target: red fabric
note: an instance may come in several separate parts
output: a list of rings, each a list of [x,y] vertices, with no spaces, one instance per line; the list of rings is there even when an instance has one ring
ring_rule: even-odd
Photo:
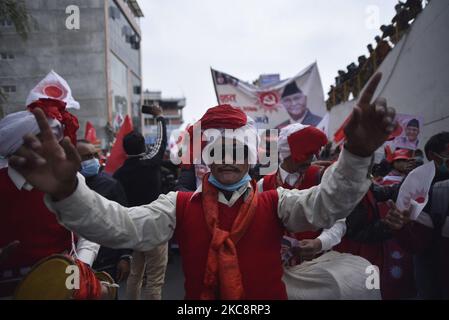
[[[90,267],[86,264],[79,260],[76,260],[75,262],[79,269],[80,280],[79,283],[80,284],[79,289],[74,291],[73,300],[100,300],[102,293],[102,287],[100,281],[96,278],[95,274]]]
[[[320,130],[312,126],[309,126],[290,135],[287,139],[290,148],[291,156],[294,161],[299,163],[303,162],[307,160],[312,156],[318,154],[321,148],[326,145],[328,141],[326,135]]]
[[[77,138],[76,133],[79,128],[79,125],[77,117],[73,115],[66,110],[66,103],[62,101],[53,99],[39,99],[28,106],[28,109],[31,111],[37,108],[42,109],[45,114],[48,118],[52,118],[57,120],[63,125],[64,129],[64,136],[69,137],[73,145],[76,145]]]
[[[405,149],[398,149],[391,153],[391,150],[387,155],[387,161],[390,163],[392,163],[397,160],[408,160],[412,157],[411,152],[411,150]]]
[[[218,291],[220,299],[227,300],[240,300],[244,298],[245,294],[242,281],[242,277],[239,266],[236,246],[240,240],[245,234],[252,221],[257,208],[257,204],[258,194],[254,185],[253,190],[243,202],[241,202],[239,210],[232,225],[226,227],[226,230],[219,227],[218,190],[208,182],[209,173],[203,178],[202,193],[202,199],[205,217],[209,230],[212,235],[212,240],[210,243],[205,275],[204,282],[204,288],[200,299],[209,300],[216,300]]]
[[[124,151],[123,144],[123,140],[126,135],[133,131],[133,125],[131,120],[129,116],[127,115],[124,120],[123,124],[117,134],[115,142],[111,150],[111,154],[107,160],[106,166],[104,170],[107,173],[111,174],[115,173],[115,171],[121,167],[127,158],[126,152]]]
[[[396,239],[402,248],[411,254],[416,254],[424,252],[429,246],[432,242],[433,238],[434,229],[417,222],[413,222],[408,224],[400,230],[395,232],[394,235]]]
[[[262,300],[287,299],[285,286],[282,280],[283,272],[280,254],[282,237],[284,229],[277,216],[278,197],[277,192],[273,190],[258,195],[257,213],[254,217],[245,234],[236,245],[236,249],[246,300]],[[204,210],[200,193],[192,197],[193,193],[185,192],[179,192],[177,198],[176,236],[182,257],[183,268],[185,277],[185,285],[186,299],[199,299],[204,289],[204,278],[210,244],[212,237],[205,219]],[[220,229],[227,231],[231,230],[242,202],[241,198],[232,208],[219,203],[219,223]],[[217,299],[222,298],[217,291]]]
[[[344,129],[351,119],[352,115],[352,112],[345,120],[341,126],[335,133],[333,138],[335,143],[338,144],[346,139],[345,132],[344,134]]]
[[[334,137],[333,139],[336,144],[338,144],[343,141],[346,140],[346,136],[344,131],[346,126],[349,122],[351,120],[352,114],[352,112],[345,120],[339,129],[335,132]],[[397,125],[395,129],[390,135],[387,140],[387,141],[391,141],[395,139],[396,137],[400,136],[403,130],[401,126]]]
[[[276,190],[279,186],[290,190],[294,188],[300,190],[308,189],[319,184],[321,180],[322,171],[322,167],[313,165],[311,165],[306,171],[302,183],[294,187],[284,183],[280,185],[277,178],[279,172],[273,173],[275,174],[268,175],[263,178],[263,191]]]
[[[361,256],[369,261],[374,265],[378,266],[381,273],[383,264],[383,246],[382,242],[376,243],[363,243],[352,240],[344,237],[341,243],[334,248],[337,251],[345,253],[349,253],[355,255]],[[376,220],[380,218],[377,209],[377,205],[373,193],[369,190],[368,192],[362,200],[362,202],[367,212],[366,224],[369,224]]]
[[[247,123],[247,117],[245,113],[240,109],[233,107],[230,105],[220,105],[209,109],[200,120],[202,130],[203,129],[236,129],[245,126]]]
[[[230,105],[224,104],[226,105],[221,105],[208,109],[201,119],[194,125],[190,126],[186,130],[189,136],[190,140],[190,153],[189,164],[193,163],[193,146],[194,142],[199,143],[196,141],[194,141],[194,131],[193,133],[194,126],[201,125],[201,132],[208,129],[237,129],[242,127],[247,124],[247,117],[245,113],[240,109],[233,107]],[[207,143],[207,141],[202,140],[198,142],[201,143],[200,149],[203,150]]]
[[[412,298],[416,296],[416,289],[414,285],[414,267],[412,255],[406,252],[399,244],[396,238],[394,237],[383,242],[383,257],[381,277],[381,284],[382,298],[386,300]],[[389,210],[388,204],[384,202],[382,203],[378,203],[379,211],[381,219],[385,217]]]
[[[283,185],[279,185],[278,172],[274,174],[270,175],[264,177],[263,184],[263,191],[275,190],[280,187],[291,190],[293,189],[304,190],[320,184],[322,171],[322,167],[313,165],[311,165],[306,171],[302,183],[294,187],[291,186],[285,183]],[[315,239],[322,233],[322,229],[314,231],[307,231],[296,233],[285,232],[285,235],[294,238],[298,240]],[[296,262],[300,263],[299,261]]]
[[[413,264],[412,256],[403,249],[395,238],[376,243],[362,243],[349,239],[345,237],[340,245],[335,248],[337,251],[354,254],[362,257],[379,267],[380,275],[382,299],[387,300],[413,298],[416,294],[414,285]],[[376,220],[381,219],[387,214],[388,210],[386,203],[377,203],[371,191],[370,190],[362,200],[368,213],[366,224],[371,223]]]
[[[9,177],[6,168],[0,170],[0,210],[1,214],[0,229],[0,247],[3,247],[15,240],[19,240],[20,244],[12,253],[6,261],[0,265],[0,271],[24,267],[30,267],[42,259],[53,254],[59,254],[65,251],[70,251],[71,247],[71,233],[58,223],[54,214],[48,210],[43,201],[44,194],[34,188],[32,191],[18,190]]]
[[[86,122],[85,136],[85,140],[86,140],[95,145],[96,143],[97,145],[100,141],[98,139],[96,135],[96,130],[92,123],[89,121]]]

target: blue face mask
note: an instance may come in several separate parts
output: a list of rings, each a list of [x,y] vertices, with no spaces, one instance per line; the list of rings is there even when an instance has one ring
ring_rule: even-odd
[[[80,173],[85,177],[87,178],[90,177],[97,175],[99,173],[100,165],[99,160],[96,158],[85,161],[84,160],[81,164],[81,169]]]
[[[227,191],[233,192],[237,190],[251,181],[251,177],[247,174],[238,182],[234,184],[230,185],[225,185],[221,183],[211,174],[209,177],[208,181],[212,184],[219,189]]]

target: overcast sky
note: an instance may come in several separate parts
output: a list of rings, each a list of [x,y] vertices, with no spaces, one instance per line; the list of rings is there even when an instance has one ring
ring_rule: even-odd
[[[210,67],[230,74],[242,80],[253,81],[262,73],[279,73],[282,79],[291,77],[310,64],[317,60],[325,94],[333,82],[338,70],[344,68],[363,54],[367,54],[366,44],[374,42],[374,37],[380,34],[379,25],[389,23],[394,15],[395,0],[227,0],[139,0],[145,16],[141,21],[143,38],[142,49],[144,89],[161,90],[164,97],[186,97],[187,101],[184,117],[187,122],[200,118],[206,109],[217,104],[210,71]]]

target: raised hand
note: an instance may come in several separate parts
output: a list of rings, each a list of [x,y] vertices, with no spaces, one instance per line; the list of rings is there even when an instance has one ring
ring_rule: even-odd
[[[385,217],[382,221],[384,224],[392,230],[395,231],[401,230],[404,226],[411,222],[410,215],[410,211],[408,210],[400,211],[396,206],[393,201],[389,200],[387,204],[390,209],[386,216]]]
[[[310,239],[302,240],[299,242],[299,246],[297,247],[292,248],[292,252],[294,256],[300,258],[300,260],[304,261],[308,261],[313,260],[316,256],[322,249],[322,244],[320,240],[316,238],[317,239]]]
[[[144,106],[142,107],[142,111],[143,113],[152,115],[155,117],[161,116],[163,112],[162,108],[160,106],[156,105],[153,105],[149,106]]]
[[[42,110],[36,109],[32,111],[37,121],[40,131],[40,139],[33,135],[26,135],[24,138],[24,145],[9,159],[9,165],[22,174],[29,183],[39,190],[52,196],[54,200],[61,200],[72,194],[76,188],[77,182],[76,174],[80,167],[81,160],[75,148],[67,137],[60,144],[51,130],[46,117]]]
[[[367,86],[353,111],[352,117],[345,129],[345,135],[347,139],[346,146],[347,150],[356,155],[363,157],[371,156],[387,139],[397,126],[395,119],[395,109],[387,107],[387,101],[383,98],[378,98],[372,105],[371,101],[378,85],[382,77],[382,73],[376,73]]]

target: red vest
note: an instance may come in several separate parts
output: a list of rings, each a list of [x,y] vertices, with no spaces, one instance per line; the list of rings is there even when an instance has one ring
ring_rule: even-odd
[[[384,256],[383,255],[383,242],[375,243],[363,243],[356,241],[350,239],[345,236],[342,240],[341,243],[334,248],[336,250],[343,253],[349,253],[355,255],[360,256],[366,259],[372,263],[372,264],[378,266],[382,270]],[[380,219],[376,201],[372,192],[369,190],[368,192],[362,200],[362,202],[367,213],[366,222],[367,224],[371,223],[376,220]]]
[[[322,167],[312,165],[306,170],[304,178],[302,182],[299,186],[296,186],[296,189],[300,190],[304,190],[320,184],[321,179]],[[280,187],[290,190],[294,188],[285,183],[282,185],[278,185],[277,180],[277,176],[278,172],[274,173],[275,174],[268,175],[263,178],[263,191],[274,190]]]
[[[248,229],[236,246],[245,294],[245,299],[254,300],[266,300],[287,299],[286,289],[282,279],[283,271],[280,254],[282,237],[284,228],[277,215],[278,196],[276,190],[259,194],[257,211]],[[203,288],[203,283],[211,234],[206,223],[202,206],[201,194],[197,194],[191,199],[193,192],[179,192],[177,198],[176,234],[182,259],[185,281],[186,299],[199,299]],[[219,214],[220,228],[229,231],[238,213],[241,203],[241,199],[231,207],[219,203]]]
[[[4,263],[0,265],[0,271],[3,270],[25,267],[30,267],[40,260],[52,254],[60,253],[71,248],[71,233],[58,223],[54,214],[48,210],[43,201],[44,193],[34,189],[32,191],[18,190],[9,177],[6,168],[0,170],[0,248],[15,240],[19,240],[20,244],[12,253]]]
[[[294,189],[304,190],[320,184],[322,172],[322,167],[312,165],[306,170],[304,178],[301,184]],[[282,187],[286,189],[292,190],[293,187],[285,183],[281,186],[278,185],[277,178],[278,172],[274,173],[275,174],[268,175],[263,178],[263,191],[275,190],[279,187]],[[314,239],[320,235],[322,230],[316,231],[307,231],[294,234],[287,233],[287,235],[296,238],[297,240]]]
[[[337,251],[354,254],[362,257],[379,267],[380,275],[382,299],[387,300],[412,298],[416,295],[414,284],[412,256],[403,250],[395,238],[375,243],[361,243],[344,237],[342,241],[336,248]],[[367,211],[367,224],[385,217],[388,212],[388,208],[386,203],[378,203],[370,190],[362,200]]]

